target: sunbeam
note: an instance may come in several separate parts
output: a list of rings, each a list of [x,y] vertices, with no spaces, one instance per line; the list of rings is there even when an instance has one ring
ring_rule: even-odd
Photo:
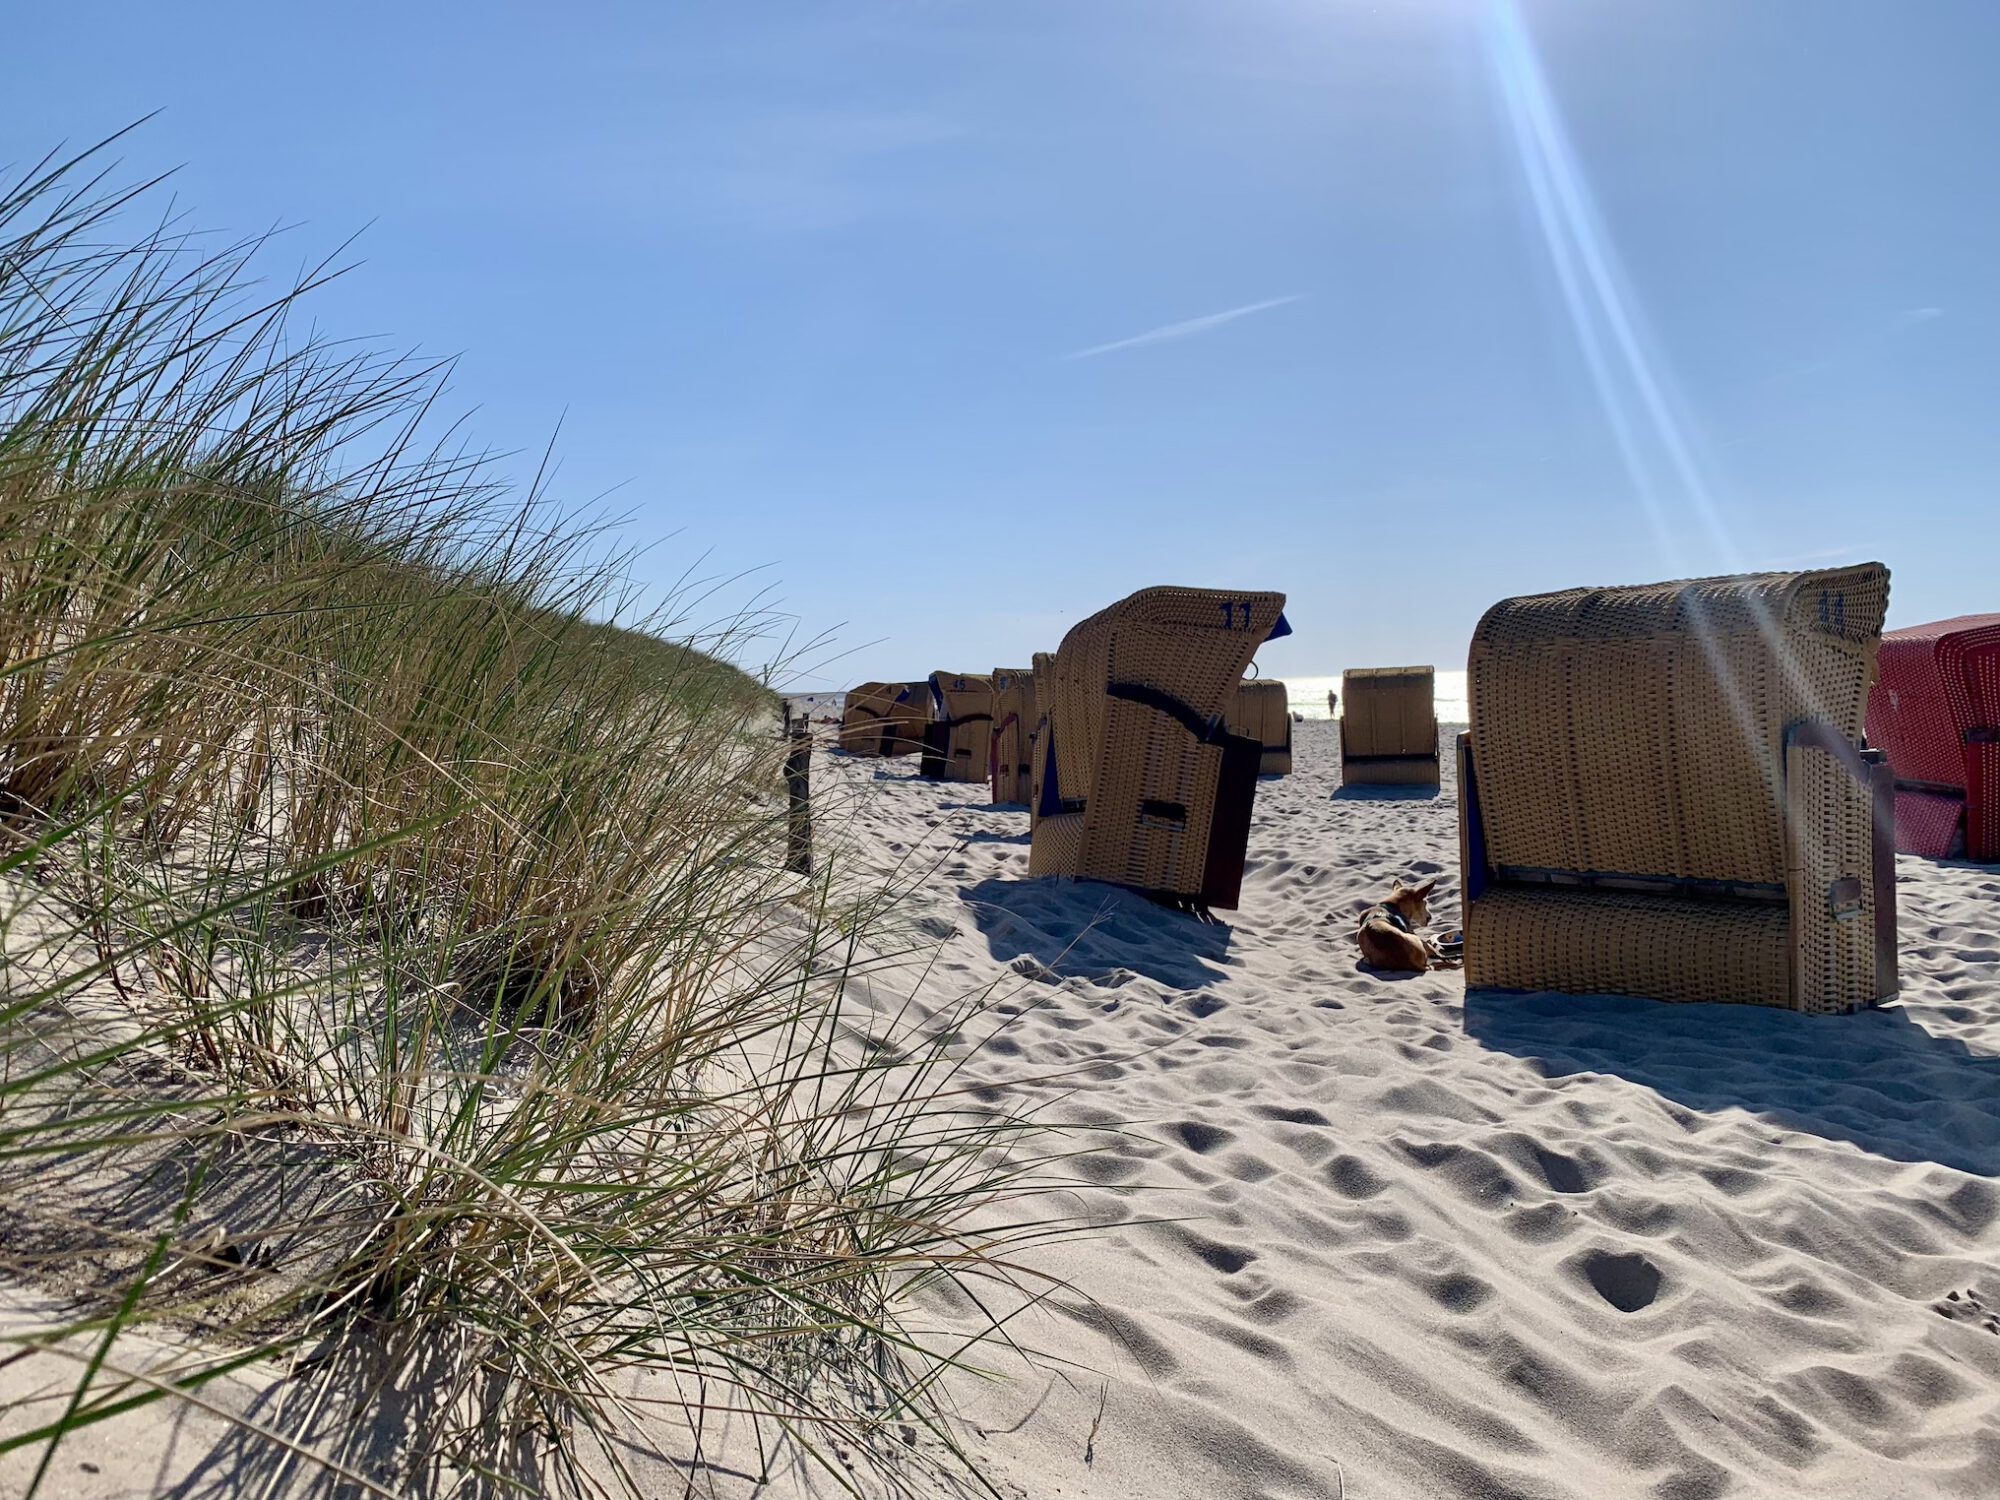
[[[1488,9],[1488,52],[1535,217],[1586,365],[1635,495],[1643,507],[1668,572],[1680,576],[1712,570],[1689,557],[1683,518],[1691,519],[1706,550],[1730,572],[1744,567],[1678,415],[1663,360],[1649,349],[1643,321],[1543,73],[1533,42],[1513,0],[1493,0]],[[1722,662],[1723,646],[1697,614],[1696,635],[1724,689],[1737,731],[1753,744],[1769,732]],[[1777,624],[1752,601],[1753,619],[1784,675],[1810,699],[1809,676],[1793,657]],[[1767,765],[1767,796],[1783,798],[1781,763]]]
[[[1662,359],[1649,350],[1643,322],[1541,67],[1537,52],[1513,0],[1493,0],[1488,10],[1489,59],[1503,99],[1524,181],[1584,359],[1629,477],[1653,527],[1665,561],[1676,572],[1700,571],[1685,554],[1685,535],[1673,523],[1681,512],[1691,513],[1720,562],[1733,570],[1742,564],[1680,420]]]

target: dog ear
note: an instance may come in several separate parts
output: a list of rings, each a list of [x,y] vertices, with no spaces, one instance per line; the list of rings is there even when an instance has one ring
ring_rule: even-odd
[[[1417,886],[1404,888],[1410,893],[1421,898],[1427,898],[1434,889],[1439,878],[1434,876]]]

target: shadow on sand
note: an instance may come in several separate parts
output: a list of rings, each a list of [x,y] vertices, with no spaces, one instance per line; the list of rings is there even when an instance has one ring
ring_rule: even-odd
[[[2000,1056],[1988,1056],[1928,1031],[1904,1008],[1892,1007],[1845,1016],[1814,1016],[1745,1005],[1678,1005],[1631,999],[1470,990],[1463,1005],[1467,1033],[1489,1049],[1528,1058],[1549,1078],[1594,1072],[1622,1077],[1699,1111],[1739,1107],[1792,1129],[1851,1143],[1870,1153],[1898,1161],[1932,1162],[1973,1174],[2000,1177]]]
[[[1442,787],[1427,785],[1399,785],[1343,784],[1334,791],[1331,800],[1361,802],[1401,802],[1434,801],[1442,795]]]
[[[1194,990],[1213,983],[1226,965],[1232,928],[1159,905],[1129,890],[1096,882],[1049,878],[1020,881],[988,879],[961,892],[996,961],[1012,965],[1021,959],[1058,976],[1083,978],[1098,984],[1116,984],[1121,974],[1136,974],[1172,988]]]

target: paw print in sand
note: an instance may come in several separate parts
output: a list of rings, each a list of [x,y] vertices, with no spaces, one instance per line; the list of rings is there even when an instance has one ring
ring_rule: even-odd
[[[2000,1335],[2000,1315],[1986,1305],[1975,1288],[1962,1292],[1954,1290],[1948,1293],[1945,1298],[1932,1304],[1934,1311],[1948,1319],[1975,1323],[1990,1333]]]

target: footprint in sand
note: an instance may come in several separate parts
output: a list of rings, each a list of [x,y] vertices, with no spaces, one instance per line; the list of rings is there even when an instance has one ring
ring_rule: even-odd
[[[1663,1283],[1662,1272],[1643,1254],[1594,1249],[1581,1254],[1573,1263],[1600,1297],[1620,1312],[1633,1313],[1648,1307],[1656,1300]]]
[[[1985,1303],[1976,1289],[1968,1289],[1962,1293],[1956,1290],[1948,1292],[1946,1297],[1933,1304],[1933,1310],[1950,1320],[1975,1324],[1990,1333],[2000,1335],[2000,1316]]]
[[[1195,1121],[1180,1121],[1171,1127],[1174,1132],[1188,1148],[1200,1154],[1207,1154],[1235,1139],[1233,1133],[1225,1129]]]
[[[1343,1154],[1334,1158],[1324,1169],[1325,1176],[1335,1190],[1348,1199],[1359,1200],[1376,1196],[1388,1186],[1387,1181],[1373,1171],[1357,1157]]]
[[[1267,1119],[1292,1124],[1316,1126],[1327,1126],[1331,1124],[1330,1119],[1318,1110],[1306,1107],[1261,1106],[1254,1112]]]

